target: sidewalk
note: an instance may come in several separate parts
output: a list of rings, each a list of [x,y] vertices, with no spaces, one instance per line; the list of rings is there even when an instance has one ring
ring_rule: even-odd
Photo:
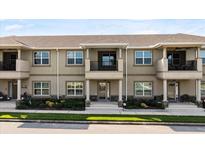
[[[186,105],[178,104],[170,104],[168,108],[164,109],[123,109],[116,106],[114,107],[87,107],[85,111],[78,111],[58,110],[16,110],[13,102],[0,102],[0,112],[15,112],[34,113],[60,113],[79,114],[120,114],[124,115],[128,114],[132,115],[136,114],[137,115],[180,115],[201,116],[205,116],[205,112],[203,108],[199,108],[193,105],[189,105],[185,104]]]

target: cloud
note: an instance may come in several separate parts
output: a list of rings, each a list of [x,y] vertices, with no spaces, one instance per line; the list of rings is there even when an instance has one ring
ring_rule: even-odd
[[[14,25],[9,25],[5,26],[5,31],[15,31],[23,29],[24,26],[19,24],[12,24]]]

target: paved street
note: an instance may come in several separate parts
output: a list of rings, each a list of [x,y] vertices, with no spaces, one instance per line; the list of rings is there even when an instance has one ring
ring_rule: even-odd
[[[91,124],[70,124],[38,123],[33,123],[11,122],[0,122],[0,134],[53,134],[104,134],[117,134],[126,133],[124,134],[139,133],[145,134],[156,133],[164,134],[173,133],[205,133],[205,126],[168,126],[146,125],[113,125]]]

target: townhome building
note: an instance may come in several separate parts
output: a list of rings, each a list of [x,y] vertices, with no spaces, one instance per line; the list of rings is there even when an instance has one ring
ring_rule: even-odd
[[[148,98],[163,95],[163,102],[171,101],[180,102],[180,96],[186,94],[191,96],[195,96],[198,103],[205,94],[205,37],[185,34],[157,34],[155,35],[79,35],[57,36],[14,36],[0,37],[0,92],[14,99],[20,100],[22,94],[26,93],[34,97],[49,97],[54,96],[57,98],[63,97],[72,98],[84,97],[87,103],[91,101],[105,101],[108,103],[111,101],[118,101],[119,105],[130,97]]]

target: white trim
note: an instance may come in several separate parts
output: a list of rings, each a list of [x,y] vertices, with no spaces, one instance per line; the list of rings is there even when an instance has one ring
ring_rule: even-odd
[[[152,81],[136,81],[134,83],[134,90],[135,96],[140,97],[148,97],[153,95],[153,85]],[[151,95],[145,95],[144,89],[144,83],[147,83],[145,82],[151,83]],[[141,83],[143,84],[143,91],[142,89],[143,94],[141,95],[137,95],[136,92],[136,83],[138,83],[136,82]]]
[[[136,52],[135,50],[135,65],[148,65],[152,65],[152,55],[153,57],[152,53],[153,55],[152,50],[137,50]],[[144,52],[148,52],[149,51],[151,54],[151,63],[149,64],[145,64],[144,61],[144,59],[147,57],[144,57]],[[142,64],[137,64],[136,61],[136,57],[137,59],[136,54],[138,52],[142,52],[143,54],[143,56],[138,58],[142,58],[143,59]]]
[[[70,50],[66,52],[66,65],[83,65],[84,57],[84,52],[82,51],[72,51]],[[82,58],[82,63],[81,64],[77,64],[76,61],[77,57],[76,54],[77,52],[81,52],[82,53],[82,57],[78,58],[78,59]],[[68,64],[68,57],[69,59],[68,54],[70,52],[74,53],[73,54],[74,63],[72,64]]]
[[[84,84],[82,81],[67,81],[66,84],[66,95],[69,96],[83,96]],[[68,95],[68,89],[70,89],[74,90],[74,94],[72,95]],[[68,88],[68,83],[74,83],[74,88]],[[82,83],[82,88],[76,88],[76,83]],[[82,95],[76,95],[76,90],[82,90]]]
[[[44,66],[49,65],[50,65],[50,51],[44,50],[45,51],[37,50],[39,51],[34,51],[33,54],[33,65],[38,65],[36,66],[42,65],[46,65]],[[48,57],[45,58],[48,58],[48,64],[43,64],[43,59],[46,59],[44,58],[43,58],[42,54],[43,56],[43,52],[47,52],[48,53]],[[35,55],[36,52],[40,52],[40,59],[40,64],[35,64],[35,59],[39,59],[39,58],[36,58]]]
[[[49,96],[50,94],[50,83],[46,81],[34,81],[33,84],[33,95],[35,96]],[[48,89],[48,95],[43,95],[43,91],[42,93],[43,89]],[[42,94],[38,94],[36,95],[35,93],[35,89],[40,89],[41,93]],[[41,87],[39,88],[35,88],[35,83],[40,83],[41,85]],[[48,88],[44,88],[42,87],[43,83],[48,83]]]

